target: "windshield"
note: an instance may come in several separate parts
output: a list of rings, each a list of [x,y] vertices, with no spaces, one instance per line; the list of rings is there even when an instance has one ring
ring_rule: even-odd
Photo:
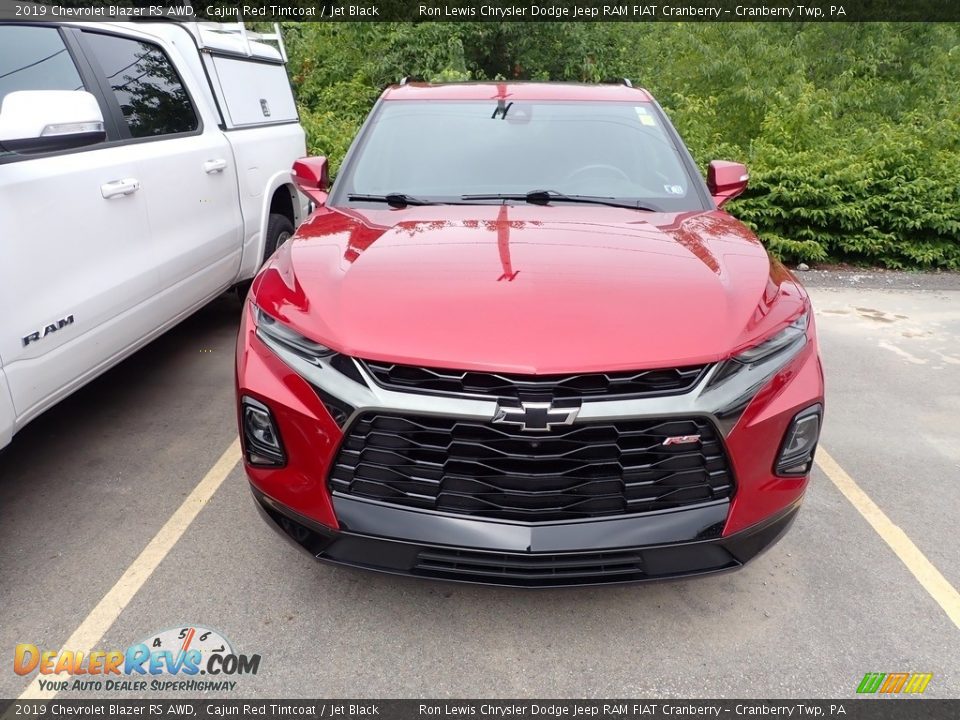
[[[386,101],[370,121],[357,148],[337,179],[333,204],[364,204],[365,200],[347,201],[350,195],[380,196],[397,193],[429,201],[461,202],[466,195],[523,194],[540,189],[568,195],[613,198],[669,212],[704,208],[680,153],[664,127],[661,116],[650,103],[510,101],[479,101]]]

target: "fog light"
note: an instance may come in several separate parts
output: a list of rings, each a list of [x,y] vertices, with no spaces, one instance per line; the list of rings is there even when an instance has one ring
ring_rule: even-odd
[[[251,398],[245,396],[241,399],[244,446],[247,462],[253,465],[280,466],[284,465],[286,460],[278,431],[270,410],[267,406]]]
[[[816,405],[802,411],[795,416],[785,434],[778,457],[775,473],[782,476],[802,476],[810,472],[819,436],[822,413],[822,406]]]

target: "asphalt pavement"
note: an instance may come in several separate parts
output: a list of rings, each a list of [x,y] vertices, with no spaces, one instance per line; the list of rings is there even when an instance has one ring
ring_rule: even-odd
[[[908,555],[906,561],[842,491],[836,475],[817,467],[800,516],[782,542],[740,571],[701,579],[630,586],[526,591],[421,581],[323,565],[294,550],[263,523],[254,507],[241,466],[235,466],[128,602],[114,609],[97,649],[122,649],[169,628],[200,626],[218,630],[238,652],[262,655],[258,674],[237,678],[238,690],[214,695],[258,697],[852,697],[865,672],[932,672],[926,696],[960,698],[960,628],[949,614],[949,591],[960,587],[960,564],[956,520],[960,505],[960,280],[957,275],[905,275],[905,279],[850,280],[855,273],[805,273],[815,304],[828,385],[823,448],[945,581],[947,593],[930,590],[929,574]],[[17,697],[32,679],[14,674],[11,661],[18,642],[56,650],[87,621],[236,437],[233,392],[233,358],[239,301],[224,296],[24,429],[0,456],[0,653],[0,697]],[[59,697],[90,697],[82,691],[65,691]]]

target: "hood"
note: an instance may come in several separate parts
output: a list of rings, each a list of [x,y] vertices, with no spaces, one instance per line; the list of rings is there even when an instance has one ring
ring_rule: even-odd
[[[280,250],[254,283],[253,298],[262,308],[302,334],[343,353],[359,357],[414,365],[538,374],[673,367],[716,361],[769,335],[796,315],[806,299],[802,290],[780,263],[772,263],[755,235],[725,212],[651,213],[597,206],[481,206],[417,206],[398,210],[320,209]]]

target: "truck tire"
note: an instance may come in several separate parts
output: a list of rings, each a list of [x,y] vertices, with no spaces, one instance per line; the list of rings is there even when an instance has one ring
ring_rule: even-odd
[[[267,227],[265,248],[262,262],[265,262],[276,250],[281,245],[289,239],[294,234],[294,227],[292,223],[286,216],[279,214],[270,214]]]

